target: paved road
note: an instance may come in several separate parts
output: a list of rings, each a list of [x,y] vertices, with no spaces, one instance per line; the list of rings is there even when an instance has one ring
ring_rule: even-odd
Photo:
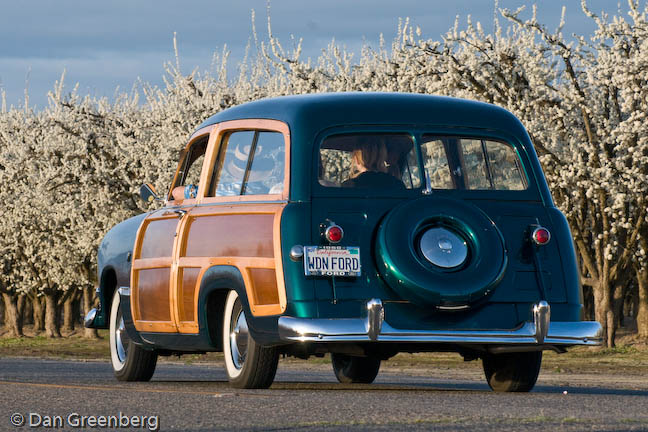
[[[550,430],[573,431],[648,431],[648,377],[542,373],[535,390],[528,394],[498,394],[490,392],[478,369],[434,371],[419,376],[392,370],[383,371],[373,385],[339,385],[328,366],[305,363],[281,363],[275,384],[268,390],[236,390],[228,387],[221,366],[162,362],[150,383],[117,383],[108,362],[58,361],[31,359],[0,359],[0,431],[45,430],[48,424],[59,430],[77,430],[72,426],[83,423],[82,416],[88,416],[84,430],[93,430],[92,422],[110,421],[126,423],[125,417],[135,416],[143,426],[139,430],[151,429],[193,431],[230,430],[277,430],[328,431],[363,430],[513,431]],[[21,414],[27,424],[21,427],[11,426],[11,415]]]

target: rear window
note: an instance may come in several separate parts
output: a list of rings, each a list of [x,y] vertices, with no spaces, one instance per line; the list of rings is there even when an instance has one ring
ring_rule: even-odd
[[[520,160],[514,148],[507,144],[497,141],[472,138],[444,137],[429,135],[423,135],[421,150],[424,168],[430,180],[430,184],[433,189],[501,190],[525,190],[528,185]]]
[[[323,142],[320,148],[319,160],[319,184],[325,187],[340,188],[352,188],[394,190],[403,190],[416,188],[421,186],[416,151],[413,138],[410,134],[394,133],[355,133],[329,136]]]
[[[489,190],[512,191],[527,189],[528,183],[517,152],[511,145],[495,140],[476,137],[441,136],[430,134],[364,132],[338,134],[327,137],[320,146],[318,179],[320,185],[329,188],[350,188],[369,189],[379,194],[424,187],[426,179],[421,172],[421,165],[432,189],[443,190]],[[417,141],[420,145],[421,159],[420,164],[417,153]]]

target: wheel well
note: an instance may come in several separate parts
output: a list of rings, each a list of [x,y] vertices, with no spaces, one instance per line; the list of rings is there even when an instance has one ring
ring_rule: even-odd
[[[103,271],[100,284],[101,293],[103,293],[103,302],[100,306],[105,309],[107,318],[111,317],[110,316],[112,303],[112,298],[117,287],[117,279],[116,274],[114,270],[110,268]]]
[[[218,289],[211,292],[206,299],[205,314],[209,338],[218,351],[223,351],[222,340],[222,327],[223,329],[222,319],[226,300],[229,290],[225,289]]]

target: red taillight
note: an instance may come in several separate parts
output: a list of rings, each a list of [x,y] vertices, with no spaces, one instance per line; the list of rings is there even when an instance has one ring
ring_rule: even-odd
[[[331,243],[337,243],[341,241],[344,235],[343,231],[341,227],[337,225],[331,225],[326,229],[325,234],[326,239]]]
[[[551,236],[550,231],[543,227],[537,227],[533,232],[531,237],[533,242],[538,245],[546,245],[550,240]]]

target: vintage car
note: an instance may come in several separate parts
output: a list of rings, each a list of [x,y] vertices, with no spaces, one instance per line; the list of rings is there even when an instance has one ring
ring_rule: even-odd
[[[401,352],[455,351],[468,360],[482,359],[487,382],[494,391],[530,391],[538,378],[543,350],[565,351],[569,346],[601,344],[601,325],[582,320],[583,302],[576,257],[567,220],[554,204],[530,138],[520,121],[505,109],[479,102],[426,95],[374,93],[341,93],[281,97],[251,102],[219,112],[200,125],[181,154],[178,168],[162,208],[124,221],[108,231],[98,251],[99,307],[85,317],[88,328],[109,328],[112,364],[118,380],[150,380],[159,355],[223,351],[228,379],[233,387],[266,388],[273,382],[280,354],[304,358],[330,353],[334,372],[340,382],[370,383],[377,377],[381,362]],[[143,199],[159,199],[149,186],[142,186]]]

